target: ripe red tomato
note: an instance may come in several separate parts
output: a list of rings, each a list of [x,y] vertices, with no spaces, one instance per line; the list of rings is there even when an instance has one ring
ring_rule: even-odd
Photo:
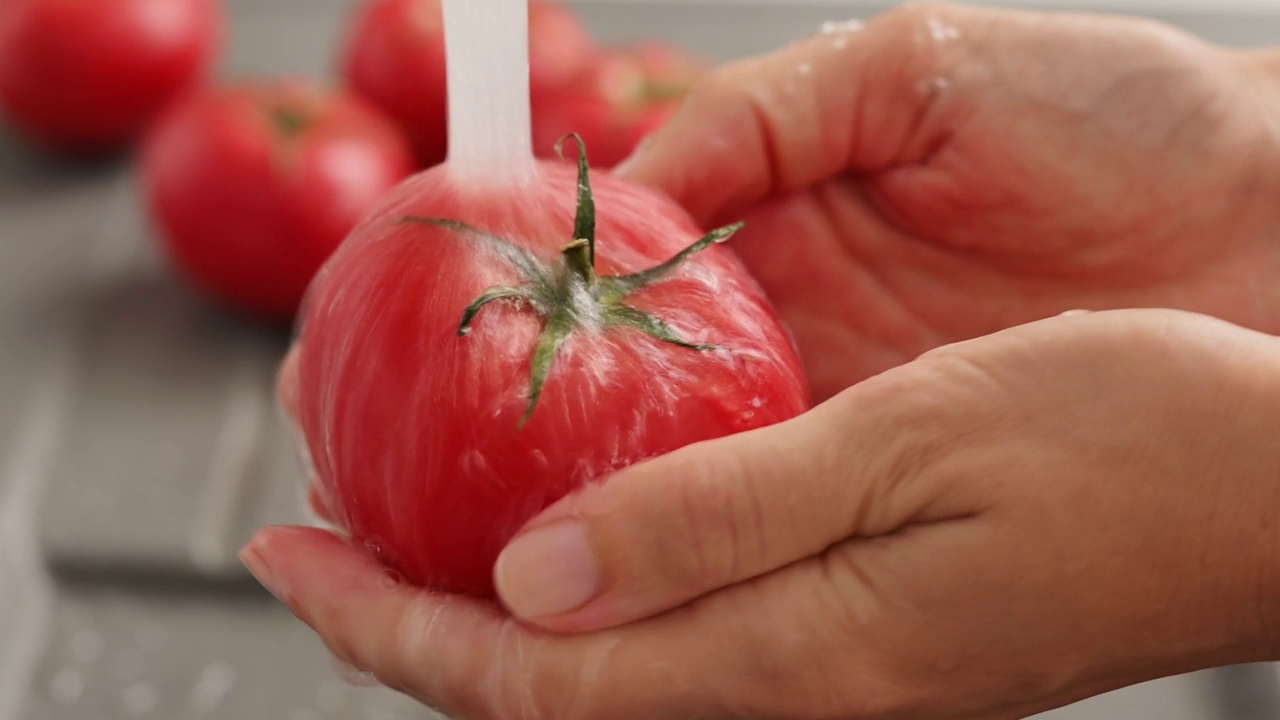
[[[5,0],[0,3],[0,105],[15,128],[38,141],[61,150],[96,153],[115,150],[134,139],[174,97],[204,77],[214,60],[223,32],[223,16],[218,0]]]
[[[593,166],[604,169],[611,168],[627,158],[644,139],[664,125],[679,107],[692,87],[707,71],[710,64],[700,57],[660,42],[643,42],[617,48],[605,53],[584,81],[554,93],[535,98],[533,120],[535,153],[548,160],[556,157],[555,149],[558,139],[571,132],[581,135],[592,150]],[[566,160],[576,163],[576,155],[567,155]]]
[[[414,140],[421,165],[431,166],[444,161],[447,149],[447,88],[442,7],[440,0],[368,0],[357,9],[346,50],[343,71],[349,86],[398,120]],[[534,96],[561,88],[581,76],[596,54],[596,47],[584,26],[572,12],[557,3],[536,0],[529,5],[530,85]]]
[[[628,465],[698,442],[779,422],[805,411],[810,400],[791,340],[763,293],[735,257],[721,246],[736,226],[704,236],[678,206],[658,193],[606,176],[575,207],[576,178],[572,166],[542,162],[536,183],[515,188],[481,190],[457,185],[445,165],[412,178],[358,228],[320,273],[309,294],[296,361],[299,415],[320,490],[318,500],[350,534],[413,582],[437,590],[492,598],[491,569],[500,550],[528,519],[567,493]]]
[[[178,104],[158,123],[143,152],[143,177],[151,209],[171,259],[196,285],[235,308],[269,319],[292,319],[313,275],[356,224],[390,190],[414,171],[412,148],[391,120],[352,96],[323,89],[303,80],[241,82],[209,89]]]

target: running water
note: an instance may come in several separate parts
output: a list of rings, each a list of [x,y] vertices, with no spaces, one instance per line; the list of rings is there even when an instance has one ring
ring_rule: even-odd
[[[460,182],[471,184],[518,183],[531,179],[536,167],[532,150],[529,78],[528,0],[443,0],[443,10],[446,44],[449,123],[448,171]]]

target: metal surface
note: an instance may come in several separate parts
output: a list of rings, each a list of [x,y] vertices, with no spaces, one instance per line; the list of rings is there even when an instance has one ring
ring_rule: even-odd
[[[262,523],[298,522],[302,479],[270,396],[272,373],[288,340],[286,331],[256,327],[210,306],[173,278],[154,249],[127,161],[84,166],[42,156],[0,130],[0,720],[113,720],[117,718],[284,720],[425,718],[431,714],[389,691],[352,688],[340,682],[319,642],[251,581],[235,559],[235,549]],[[766,50],[809,34],[839,11],[828,6],[609,3],[584,6],[587,21],[606,41],[651,36],[688,44],[723,60]],[[1280,717],[1273,667],[1259,666],[1177,678],[1112,694],[1045,716],[1057,720],[1245,720]],[[233,35],[224,75],[275,72],[321,74],[330,68],[347,4],[336,0],[232,0]],[[1249,46],[1280,39],[1280,19],[1195,13],[1163,17],[1218,42]],[[861,3],[857,16],[875,11]]]

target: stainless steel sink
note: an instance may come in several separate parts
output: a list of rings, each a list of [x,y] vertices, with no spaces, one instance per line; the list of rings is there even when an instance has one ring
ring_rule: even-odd
[[[301,481],[289,442],[276,421],[270,393],[272,371],[288,340],[282,333],[253,328],[211,308],[168,276],[152,248],[127,164],[79,166],[39,156],[0,130],[0,720],[112,720],[130,718],[245,720],[393,719],[430,717],[426,710],[387,691],[342,684],[318,641],[253,583],[235,561],[235,550],[254,528],[269,522],[297,522]],[[824,20],[869,16],[889,5],[869,3],[583,3],[583,13],[600,36],[611,41],[650,35],[686,44],[723,59],[765,51],[814,32]],[[1055,720],[1256,720],[1280,718],[1275,668],[1263,665],[1190,675],[1117,692],[1043,716]],[[225,73],[327,72],[347,4],[338,0],[228,0],[234,15],[233,44]],[[1280,13],[1259,11],[1191,10],[1149,13],[1219,42],[1241,46],[1280,42]]]

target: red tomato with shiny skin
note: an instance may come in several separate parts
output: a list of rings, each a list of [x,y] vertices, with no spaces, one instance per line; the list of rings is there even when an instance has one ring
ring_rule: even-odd
[[[270,320],[293,319],[312,277],[360,219],[414,170],[412,148],[392,121],[359,99],[300,80],[275,81],[245,81],[208,89],[177,104],[158,124],[143,149],[142,176],[151,211],[170,258],[192,282],[231,307]]]
[[[535,152],[544,159],[558,158],[555,149],[559,139],[569,132],[583,137],[590,150],[594,167],[609,169],[626,159],[644,139],[662,127],[678,109],[692,87],[710,69],[710,63],[699,56],[660,42],[649,41],[608,49],[588,74],[578,82],[559,91],[534,97],[533,127]],[[576,154],[566,153],[566,161],[576,162]]]
[[[300,420],[319,488],[318,501],[339,524],[412,582],[435,590],[492,598],[491,569],[500,550],[529,519],[559,498],[616,470],[697,442],[776,423],[807,410],[809,393],[789,335],[760,289],[731,252],[712,244],[662,272],[632,276],[665,263],[704,235],[684,212],[666,197],[608,176],[594,177],[596,262],[585,261],[585,244],[569,242],[592,234],[575,223],[576,171],[569,165],[543,162],[533,184],[503,189],[468,188],[450,177],[448,164],[413,177],[363,222],[318,275],[307,300],[297,358]],[[723,242],[727,231],[708,237]]]
[[[447,88],[443,18],[441,0],[366,0],[357,10],[347,43],[343,72],[349,86],[398,120],[414,140],[421,166],[433,166],[443,161],[447,153]],[[530,86],[534,96],[563,87],[580,77],[598,52],[584,25],[571,11],[556,2],[534,1],[529,4]]]
[[[174,98],[203,79],[216,57],[222,37],[224,20],[218,0],[5,0],[0,3],[0,107],[10,123],[23,134],[59,150],[94,154],[116,150],[134,140]]]

